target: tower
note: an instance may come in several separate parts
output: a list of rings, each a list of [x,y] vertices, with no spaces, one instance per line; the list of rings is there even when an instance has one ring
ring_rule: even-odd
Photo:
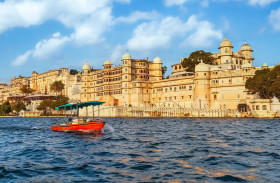
[[[200,109],[209,109],[210,107],[210,67],[206,64],[201,61],[195,68],[195,78],[194,83],[195,81],[194,96],[194,104],[195,108]]]
[[[221,55],[221,64],[228,64],[232,63],[232,59],[233,53],[232,51],[233,47],[231,42],[225,37],[225,40],[224,40],[220,43],[220,47],[219,47]]]
[[[124,98],[123,102],[125,102],[121,105],[127,106],[131,105],[131,91],[132,85],[131,87],[132,73],[132,62],[131,55],[126,51],[122,58],[123,65],[122,66],[122,93]]]
[[[89,62],[86,62],[83,67],[82,72],[82,76],[81,80],[82,82],[82,86],[81,99],[83,102],[88,101],[90,100],[89,93],[89,84],[90,78],[89,74],[90,76],[91,66],[87,63]]]
[[[157,56],[158,57],[154,58],[152,65],[152,75],[151,79],[154,80],[162,80],[162,63],[161,59]]]
[[[248,64],[252,65],[253,63],[254,58],[252,56],[253,51],[251,46],[245,41],[245,42],[241,47],[241,51],[242,55],[245,59],[243,62],[243,64]]]

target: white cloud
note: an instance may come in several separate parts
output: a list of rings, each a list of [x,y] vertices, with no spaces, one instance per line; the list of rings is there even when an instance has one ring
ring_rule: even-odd
[[[14,66],[20,66],[25,64],[28,60],[32,52],[30,51],[28,51],[24,54],[19,56],[13,61],[10,63]]]
[[[269,16],[269,23],[272,24],[273,27],[275,31],[280,31],[280,8],[279,8],[276,10],[271,11],[270,15]]]
[[[255,5],[265,6],[270,4],[274,2],[277,2],[279,0],[248,0],[250,5],[256,6]]]
[[[147,20],[151,20],[155,19],[159,17],[159,15],[156,11],[148,12],[144,12],[136,11],[134,12],[130,15],[126,17],[124,17],[122,16],[116,19],[116,22],[118,22],[133,23],[139,20],[143,20],[143,19]]]
[[[54,33],[50,39],[46,39],[39,41],[36,45],[34,49],[30,50],[29,50],[25,53],[19,56],[13,61],[10,63],[14,66],[19,66],[23,65],[29,60],[32,58],[34,58],[38,60],[45,60],[52,57],[61,51],[61,50],[66,43],[70,41],[71,40],[67,37],[62,37],[59,32],[55,33]]]
[[[203,22],[198,22],[199,26],[197,28],[194,33],[193,33],[186,39],[185,44],[187,44],[191,46],[192,47],[210,47],[213,43],[213,41],[214,39],[221,40],[223,35],[221,31],[214,30],[212,24],[206,21],[201,21]]]
[[[169,6],[168,7],[176,5],[182,5],[188,1],[189,0],[164,0],[164,2],[165,6]]]
[[[60,51],[66,43],[70,41],[71,40],[67,37],[62,37],[59,32],[53,34],[52,38],[48,39],[45,39],[38,42],[35,47],[33,51],[32,49],[32,56],[37,59],[40,60],[45,60],[51,57]]]
[[[32,51],[31,49],[32,55],[35,59],[45,59],[54,54],[50,52],[56,52],[57,48],[61,49],[65,44],[67,42],[79,45],[86,45],[99,43],[105,39],[101,36],[114,24],[112,13],[112,2],[115,1],[123,3],[129,3],[131,0],[78,0],[80,1],[72,0],[45,0],[41,1],[31,0],[25,0],[21,1],[12,0],[0,3],[0,34],[10,29],[17,27],[27,27],[35,25],[39,25],[49,20],[55,20],[74,32],[67,36],[60,36],[56,37],[54,36],[48,40],[46,39],[40,40]],[[16,58],[20,60],[30,57],[30,54],[24,54]],[[18,65],[26,63],[22,61],[20,62],[11,62],[14,63],[21,63],[12,65]]]
[[[114,64],[115,63],[120,60],[122,56],[124,53],[124,46],[120,45],[117,45],[114,50],[111,56],[111,60]]]
[[[187,22],[183,22],[180,18],[174,17],[168,17],[160,21],[153,21],[149,23],[144,23],[140,25],[134,30],[132,38],[127,42],[126,47],[131,50],[143,51],[157,48],[167,48],[171,46],[172,40],[179,37],[182,41],[182,42],[186,43],[190,46],[195,47],[200,46],[205,47],[209,47],[213,42],[213,40],[222,38],[222,32],[219,30],[215,30],[213,25],[207,21],[202,21],[198,20],[194,15],[189,18]]]

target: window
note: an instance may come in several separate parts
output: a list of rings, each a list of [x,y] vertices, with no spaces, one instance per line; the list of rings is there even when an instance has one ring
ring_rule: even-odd
[[[206,76],[206,73],[204,73],[204,76]]]
[[[207,98],[207,94],[205,94],[205,98]]]
[[[267,110],[267,106],[266,105],[262,105],[262,110]]]
[[[255,105],[252,105],[252,110],[255,110]]]
[[[239,93],[237,97],[240,98],[240,94]]]
[[[227,65],[228,64],[228,60],[226,60]]]
[[[192,90],[192,86],[189,86],[189,90]]]
[[[181,99],[184,99],[184,96],[181,96]]]
[[[214,100],[218,99],[217,98],[217,95],[215,93],[214,95]]]
[[[259,110],[259,105],[256,105],[256,110]]]

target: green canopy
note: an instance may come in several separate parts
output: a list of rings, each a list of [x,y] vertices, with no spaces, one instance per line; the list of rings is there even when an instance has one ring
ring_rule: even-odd
[[[66,110],[70,110],[77,109],[77,107],[80,108],[91,106],[96,106],[101,105],[106,102],[92,101],[88,101],[90,102],[84,102],[76,104],[68,104],[56,107],[54,108],[57,110],[62,109]]]

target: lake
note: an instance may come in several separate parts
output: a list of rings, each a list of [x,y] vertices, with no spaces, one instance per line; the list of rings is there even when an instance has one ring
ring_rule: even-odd
[[[57,132],[51,131],[51,125],[64,119],[48,118],[0,118],[0,182],[168,182],[172,183],[187,182],[280,182],[280,119],[225,118],[103,118],[106,123],[102,133],[70,132]]]

